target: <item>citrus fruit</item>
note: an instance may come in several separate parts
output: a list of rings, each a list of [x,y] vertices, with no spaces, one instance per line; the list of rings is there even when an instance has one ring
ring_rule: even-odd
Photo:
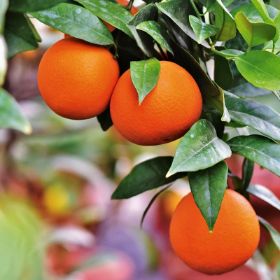
[[[112,119],[115,127],[125,138],[134,143],[141,145],[155,145],[169,142],[179,138],[199,119],[202,111],[202,97],[198,85],[191,75],[182,67],[172,62],[166,61],[160,61],[161,68],[158,82],[154,89],[146,96],[143,102],[139,104],[138,99],[138,95],[131,79],[130,70],[126,71],[119,80],[114,90],[111,101],[110,107]]]
[[[192,268],[201,272],[209,274],[220,274],[234,269],[246,262],[254,253],[258,245],[260,237],[260,229],[258,219],[251,205],[243,196],[232,190],[226,190],[219,214],[212,233],[210,232],[204,219],[199,209],[196,205],[192,193],[185,196],[179,204],[173,215],[170,226],[170,240],[174,251],[184,262]]]
[[[74,38],[68,38],[59,41],[47,50],[40,63],[38,73],[38,86],[43,99],[52,110],[61,116],[72,119],[85,119],[97,116],[104,111],[109,103],[112,92],[119,76],[119,67],[117,62],[108,49],[90,44]]]

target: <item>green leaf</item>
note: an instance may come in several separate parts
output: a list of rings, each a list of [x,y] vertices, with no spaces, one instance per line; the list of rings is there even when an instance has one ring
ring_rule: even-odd
[[[168,37],[161,26],[155,21],[146,21],[142,22],[138,25],[136,27],[137,30],[140,30],[147,33],[148,34],[164,49],[168,50],[169,52],[173,54],[172,48],[171,47],[168,42]]]
[[[229,63],[229,61],[225,58],[224,57],[219,55],[215,55],[214,59],[215,63],[214,72],[214,79],[217,84],[222,88],[224,89],[228,89],[232,87],[233,81],[233,77]]]
[[[0,272],[0,278],[3,279],[15,280],[20,279],[43,279],[43,249],[38,245],[43,243],[43,230],[42,225],[36,212],[25,202],[11,197],[5,196],[2,194],[0,198],[1,209],[0,224],[1,229],[0,234],[0,248],[1,252],[0,257],[0,261],[3,266]],[[11,270],[11,264],[13,265]]]
[[[213,116],[213,110],[217,114],[218,122],[221,123],[221,118],[226,119],[227,114],[226,109],[224,105],[224,100],[223,91],[218,87],[216,83],[212,81],[212,80],[202,68],[200,64],[196,60],[190,53],[181,47],[174,45],[173,48],[175,56],[173,61],[178,64],[187,70],[194,78],[198,84],[203,96],[204,104],[204,111],[207,112],[209,111],[209,118]],[[207,118],[207,116],[204,117]]]
[[[261,224],[267,229],[270,234],[272,238],[272,239],[279,250],[280,250],[280,235],[278,231],[270,224],[264,219],[260,217],[258,217]]]
[[[161,12],[169,18],[187,35],[195,41],[196,39],[195,35],[192,30],[189,23],[189,19],[187,15],[191,14],[190,13],[190,5],[189,1],[181,0],[167,0],[156,4],[160,12]],[[210,47],[205,42],[201,43],[206,47]]]
[[[263,18],[257,9],[254,5],[254,4],[247,2],[249,3],[242,5],[240,5],[234,8],[234,10],[232,10],[232,14],[235,15],[239,12],[242,11],[247,18],[252,22],[264,22],[273,24],[273,22],[264,20]],[[274,6],[266,5],[267,13],[268,11],[268,16],[274,19],[277,15],[279,10],[273,7]]]
[[[219,31],[216,36],[216,40],[219,41],[227,41],[235,37],[236,35],[236,26],[235,22],[232,17],[228,15],[222,7],[217,3],[215,3],[213,10],[214,15],[215,13],[215,25],[219,30]]]
[[[141,61],[137,61],[131,62],[130,67],[130,72],[132,81],[137,91],[138,95],[139,104],[141,104],[145,98],[154,88],[157,84],[159,78],[160,72],[160,63],[157,59],[153,58],[152,59]]]
[[[270,24],[259,22],[258,23],[250,22],[248,18],[242,13],[244,12],[240,12],[236,14],[235,19],[237,27],[242,36],[250,47],[255,46],[266,43],[268,41],[273,40],[276,34],[276,27]]]
[[[3,89],[0,88],[0,127],[3,128],[8,128],[15,129],[22,132],[26,134],[30,134],[31,132],[31,126],[27,119],[25,118],[20,109],[14,98]]]
[[[146,6],[145,6],[138,11],[137,13],[129,23],[129,28],[137,44],[137,45],[147,57],[152,57],[153,55],[153,44],[152,40],[147,40],[147,36],[142,36],[144,35],[138,32],[137,31],[136,27],[143,22],[148,21],[152,21],[157,20],[158,15],[158,11],[155,5],[154,4],[150,4]]]
[[[245,158],[242,165],[242,186],[243,190],[247,190],[248,187],[252,178],[254,170],[254,162]]]
[[[264,2],[262,1],[264,0],[251,0],[251,1],[258,11],[261,16],[265,22],[272,23],[273,23],[273,21],[270,17],[268,11]]]
[[[224,49],[226,50],[221,50],[219,51],[215,50],[214,53],[215,54],[227,59],[233,59],[243,54],[244,54],[244,52],[239,50],[233,49]]]
[[[8,49],[8,56],[9,58],[21,52],[36,49],[38,46],[38,35],[34,27],[28,17],[22,14],[9,12],[7,15],[5,27],[5,31],[4,35],[7,43]]]
[[[264,135],[268,137],[277,141],[280,141],[280,114],[275,111],[271,108],[267,106],[260,103],[255,102],[251,100],[240,98],[226,91],[225,96],[226,106],[230,115],[231,119],[241,125],[248,126],[255,129]]]
[[[166,178],[165,175],[169,168],[172,162],[173,157],[158,157],[143,162],[134,167],[130,173],[121,182],[113,194],[111,199],[122,199],[129,198],[142,193],[149,190],[168,184],[174,181],[179,178],[183,177],[187,174],[177,174],[169,178]]]
[[[97,119],[103,131],[106,131],[113,125],[110,113],[110,108],[107,108],[104,112],[97,116]]]
[[[129,23],[129,25],[133,25],[136,26],[143,22],[148,21],[156,21],[158,17],[158,10],[155,4],[148,4],[140,9],[134,16],[133,18]]]
[[[204,218],[208,226],[209,230],[213,230],[221,205],[227,185],[228,168],[224,162],[221,162],[216,165],[208,169],[196,172],[190,173],[189,176],[189,180],[191,189],[194,199]]]
[[[131,31],[130,30],[128,26],[128,24],[133,18],[133,17],[129,11],[120,5],[106,0],[74,0],[77,2],[81,4],[95,15],[111,25],[119,29],[125,33],[129,36],[132,37]]]
[[[169,170],[166,176],[170,176],[178,172],[189,172],[201,170],[208,168],[227,158],[231,156],[231,150],[227,144],[217,137],[215,129],[209,121],[203,119],[195,123],[191,128],[185,135],[181,141],[176,151],[175,157]]]
[[[0,34],[4,33],[3,32],[4,23],[6,11],[8,7],[8,1],[6,0],[2,0],[0,3]]]
[[[9,10],[16,12],[30,12],[47,9],[58,4],[62,2],[67,2],[67,0],[10,0],[9,3]]]
[[[266,138],[261,136],[252,135],[250,136],[242,136],[236,137],[232,139],[228,142],[233,152],[241,155],[252,161],[253,161],[274,173],[280,177],[280,145]]]
[[[216,1],[228,16],[233,19],[232,15],[231,14],[227,8],[224,4],[223,2],[226,2],[221,0],[216,0]]]
[[[111,34],[104,24],[94,15],[83,7],[71,4],[62,3],[58,5],[47,10],[32,13],[33,16],[42,22],[50,26],[67,34],[94,44],[103,45],[107,45],[114,44],[113,38]]]
[[[192,15],[189,16],[190,24],[196,36],[198,43],[201,43],[206,39],[215,35],[216,35],[219,30],[217,27],[203,22],[198,18]]]
[[[255,50],[256,51],[251,51],[244,54],[235,58],[235,62],[238,70],[245,79],[252,84],[257,87],[264,88],[270,90],[280,90],[280,57],[277,56],[269,52],[265,51]]]
[[[257,197],[266,202],[275,208],[280,211],[280,201],[278,198],[271,190],[264,186],[260,185],[251,185],[247,188],[247,192]]]

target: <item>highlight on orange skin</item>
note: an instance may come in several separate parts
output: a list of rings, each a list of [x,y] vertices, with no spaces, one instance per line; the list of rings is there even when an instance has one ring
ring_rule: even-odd
[[[246,262],[253,254],[257,248],[260,238],[260,228],[257,216],[251,205],[245,198],[235,191],[227,189],[225,194],[217,220],[212,233],[210,233],[207,225],[199,209],[196,205],[192,194],[191,193],[184,197],[176,209],[173,215],[170,226],[170,241],[174,251],[187,265],[194,269],[207,274],[221,274],[233,270]]]

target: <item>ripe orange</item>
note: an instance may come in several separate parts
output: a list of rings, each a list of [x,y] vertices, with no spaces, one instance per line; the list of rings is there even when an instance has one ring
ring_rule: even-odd
[[[119,76],[119,67],[117,62],[111,53],[106,48],[93,45],[87,43],[73,38],[67,38],[58,42],[48,49],[44,55],[40,63],[38,73],[38,83],[39,89],[44,100],[51,109],[61,116],[72,119],[85,119],[97,116],[104,111],[109,103],[112,92]]]
[[[217,221],[212,232],[209,231],[206,223],[199,209],[196,205],[192,193],[185,196],[179,204],[173,215],[170,226],[170,240],[175,253],[188,265],[192,268],[204,273],[211,274],[220,274],[234,269],[246,262],[252,255],[255,251],[258,245],[260,237],[260,229],[257,217],[251,205],[243,196],[232,190],[226,190]]]
[[[129,0],[116,0],[117,3],[123,6],[127,6],[129,2]],[[105,26],[106,25],[110,32],[114,31],[115,27],[111,25],[110,24],[105,22]],[[135,15],[138,11],[138,9],[137,8],[133,6],[130,11],[132,15]]]
[[[199,119],[202,111],[202,97],[198,85],[190,74],[182,67],[172,62],[166,61],[160,61],[161,68],[158,83],[154,89],[146,96],[143,102],[139,105],[137,93],[131,79],[130,70],[126,71],[121,77],[118,82],[113,93],[110,106],[112,119],[114,124],[117,129],[126,139],[137,144],[144,145],[156,145],[169,142],[179,138]]]

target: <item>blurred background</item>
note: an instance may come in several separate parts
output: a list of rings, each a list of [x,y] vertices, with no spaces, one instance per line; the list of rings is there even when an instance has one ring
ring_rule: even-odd
[[[237,279],[264,280],[279,279],[280,269],[280,256],[269,236],[263,231],[259,252],[244,266],[232,272],[219,276],[205,276],[186,267],[171,251],[168,239],[168,228],[171,215],[182,196],[189,192],[188,180],[179,180],[169,189],[161,194],[151,207],[141,228],[140,223],[143,212],[157,191],[152,191],[126,201],[111,201],[110,197],[119,182],[131,169],[135,164],[154,156],[174,154],[177,142],[155,147],[141,147],[127,142],[111,127],[105,134],[95,119],[84,121],[72,121],[61,118],[50,111],[42,102],[37,89],[36,78],[38,64],[44,51],[56,41],[64,38],[62,34],[34,21],[43,40],[38,50],[19,54],[9,61],[9,69],[5,87],[20,103],[21,109],[32,125],[32,134],[26,135],[10,130],[0,131],[1,172],[0,219],[0,279],[11,280],[171,280]],[[269,186],[280,199],[280,179],[256,166],[253,182]],[[260,200],[251,199],[256,211],[280,230],[279,212]],[[234,157],[227,162],[233,172],[239,175],[242,159]],[[275,107],[274,95],[257,96],[263,102]]]

